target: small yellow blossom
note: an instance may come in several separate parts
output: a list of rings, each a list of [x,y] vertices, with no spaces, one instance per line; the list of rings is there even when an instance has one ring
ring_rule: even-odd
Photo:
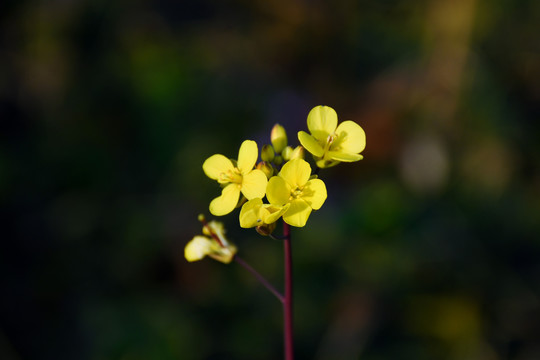
[[[236,164],[225,156],[220,154],[213,155],[204,162],[203,169],[206,175],[210,178],[218,181],[223,187],[222,194],[211,202],[209,208],[210,212],[216,216],[220,216],[228,214],[237,206],[241,192],[248,200],[264,197],[267,181],[266,175],[260,170],[254,168],[258,155],[258,150],[256,142],[251,140],[246,140],[241,145],[238,156],[238,160]]]
[[[236,245],[228,242],[225,236],[225,230],[223,225],[221,222],[211,221],[208,223],[204,223],[203,232],[206,236],[197,235],[186,245],[184,253],[186,259],[190,262],[200,260],[206,256],[209,256],[223,263],[230,263],[237,251]]]
[[[267,186],[266,195],[271,205],[278,207],[289,206],[283,214],[283,220],[288,224],[297,227],[304,227],[312,210],[318,210],[323,204],[327,197],[326,187],[323,181],[319,179],[310,179],[311,173],[311,167],[304,159],[293,159],[285,164],[277,176],[272,177],[269,181]]]
[[[243,228],[250,228],[267,224],[271,224],[277,221],[282,214],[287,210],[290,205],[288,203],[284,206],[278,206],[270,204],[263,204],[262,199],[256,198],[247,202],[243,205],[239,215],[240,225]]]
[[[364,150],[366,143],[366,138],[364,130],[356,123],[349,120],[337,125],[338,119],[335,110],[327,106],[317,106],[310,111],[307,120],[307,124],[311,135],[303,131],[298,132],[298,139],[304,148],[313,154],[318,167],[322,168],[334,166],[340,162],[352,162],[360,160],[364,157],[358,153]]]

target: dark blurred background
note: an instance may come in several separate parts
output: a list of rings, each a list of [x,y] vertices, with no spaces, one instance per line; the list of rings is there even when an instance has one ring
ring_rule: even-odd
[[[293,231],[296,304],[296,351],[299,359],[480,359],[540,360],[540,2],[535,0],[303,1],[280,0],[192,1],[95,0],[3,1],[0,6],[0,199],[3,228],[0,253],[0,358],[9,360],[74,359],[280,359],[282,352],[282,316],[280,303],[237,264],[224,265],[208,259],[190,265],[183,257],[183,246],[201,230],[197,217],[220,190],[202,171],[203,160],[218,152],[234,158],[244,138],[268,144],[271,126],[278,121],[286,127],[293,146],[311,108],[322,103],[334,107],[342,120],[353,119],[365,129],[368,139],[363,161],[339,166],[320,173],[330,192],[325,206],[310,217],[307,227]],[[282,276],[282,249],[280,243],[239,228],[236,213],[223,218],[242,256],[280,287]]]

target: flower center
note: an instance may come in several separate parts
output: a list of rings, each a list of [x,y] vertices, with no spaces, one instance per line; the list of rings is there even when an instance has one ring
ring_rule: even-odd
[[[219,177],[218,182],[223,183],[232,183],[241,184],[242,182],[243,177],[238,168],[233,169],[235,170],[229,170],[225,172],[222,172]]]
[[[324,151],[325,153],[329,151],[330,148],[335,148],[335,146],[333,147],[332,145],[338,142],[336,140],[338,139],[339,135],[334,132],[327,137],[327,139],[326,143],[324,147]]]
[[[296,187],[298,188],[293,189],[290,194],[289,201],[291,201],[295,199],[301,198],[303,193],[303,187]]]

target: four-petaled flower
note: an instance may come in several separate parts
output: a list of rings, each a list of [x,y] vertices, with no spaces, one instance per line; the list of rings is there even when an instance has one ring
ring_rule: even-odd
[[[364,157],[358,153],[364,150],[366,143],[366,139],[364,131],[359,125],[350,120],[342,122],[338,127],[338,119],[335,110],[327,106],[317,106],[310,111],[307,120],[307,124],[311,135],[303,131],[298,132],[298,138],[303,147],[313,154],[318,168],[324,168],[333,166],[341,162],[352,162],[360,160]]]
[[[318,210],[323,204],[327,197],[326,187],[323,181],[319,179],[310,179],[311,173],[311,167],[304,159],[293,159],[285,164],[277,176],[272,177],[269,181],[266,191],[266,195],[270,204],[279,207],[290,205],[283,214],[283,219],[287,224],[297,227],[304,227],[309,216],[312,210]]]
[[[258,156],[258,148],[256,143],[251,140],[246,140],[241,145],[236,166],[232,161],[223,155],[219,154],[213,155],[204,162],[203,169],[206,175],[210,178],[218,181],[223,186],[222,195],[211,201],[209,208],[210,212],[216,216],[220,216],[228,214],[237,206],[241,192],[248,200],[264,197],[267,182],[267,178],[263,171],[254,169]]]
[[[203,224],[203,232],[206,236],[197,235],[186,245],[184,253],[186,259],[190,262],[200,260],[206,256],[209,256],[223,263],[230,263],[237,251],[236,246],[228,241],[225,236],[225,231],[223,223],[215,221],[211,221]]]

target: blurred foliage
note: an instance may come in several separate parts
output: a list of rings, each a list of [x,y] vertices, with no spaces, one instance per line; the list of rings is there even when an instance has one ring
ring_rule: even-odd
[[[281,305],[250,275],[234,264],[227,266],[207,260],[189,265],[183,258],[183,245],[201,229],[196,219],[219,190],[202,174],[201,163],[214,152],[234,156],[244,138],[267,144],[273,123],[284,124],[292,141],[313,105],[326,104],[336,109],[341,120],[354,119],[367,131],[365,160],[322,172],[330,192],[326,205],[312,216],[306,228],[294,231],[297,354],[299,359],[540,359],[540,122],[540,2],[531,0],[309,1],[133,1],[7,0],[0,5],[0,193],[4,229],[0,257],[0,359],[277,359],[282,355]],[[277,284],[281,284],[281,245],[239,228],[235,216],[225,217],[231,239],[239,246],[242,257]]]

